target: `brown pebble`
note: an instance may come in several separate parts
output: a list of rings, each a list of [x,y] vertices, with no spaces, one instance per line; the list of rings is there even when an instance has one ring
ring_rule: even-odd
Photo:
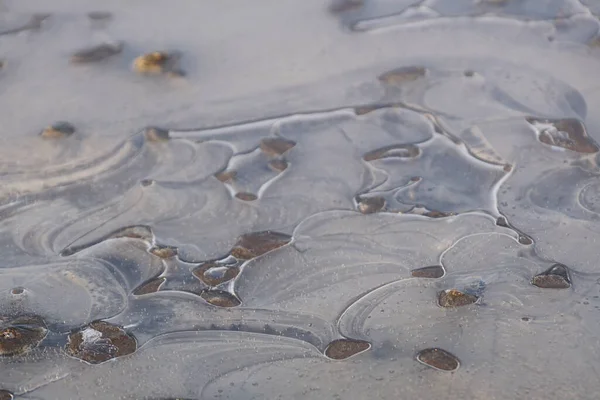
[[[421,66],[410,66],[408,67],[403,67],[392,70],[383,74],[378,77],[379,81],[385,84],[390,85],[398,85],[414,81],[426,75],[426,69]]]
[[[98,364],[114,358],[119,357],[133,353],[137,348],[137,343],[135,338],[120,327],[103,321],[95,321],[84,327],[71,332],[68,338],[68,342],[65,349],[68,354],[91,364]]]
[[[393,157],[404,158],[412,158],[416,157],[420,154],[420,150],[417,146],[408,144],[410,145],[392,145],[377,149],[369,152],[364,155],[363,158],[366,161],[373,161],[375,160]]]
[[[353,10],[360,8],[364,6],[364,0],[334,0],[329,7],[329,11],[334,14],[341,13]]]
[[[361,340],[347,339],[338,339],[331,342],[327,347],[324,352],[326,356],[332,359],[336,360],[340,360],[348,358],[359,353],[363,352],[367,350],[371,347],[370,343]]]
[[[470,294],[464,293],[458,290],[454,289],[449,290],[441,291],[438,297],[438,302],[440,306],[450,308],[455,307],[459,307],[467,305],[474,304],[478,299],[478,297]]]
[[[257,200],[258,197],[254,194],[246,192],[239,192],[234,196],[237,198],[244,201],[253,201]]]
[[[0,400],[10,400],[14,399],[14,397],[12,393],[6,390],[0,390]]]
[[[571,281],[569,275],[568,268],[561,264],[555,264],[545,271],[533,277],[532,282],[531,280],[532,285],[542,288],[559,289],[565,289],[571,287]]]
[[[366,214],[370,214],[378,212],[384,210],[386,203],[384,198],[379,196],[375,197],[370,197],[360,198],[358,202],[358,209],[361,213]]]
[[[200,293],[201,297],[207,302],[215,306],[222,307],[235,307],[241,304],[240,300],[235,296],[227,291],[219,290],[205,290]]]
[[[14,356],[26,353],[38,346],[40,342],[44,339],[47,333],[46,325],[43,319],[37,316],[23,316],[12,319],[8,317],[0,317],[0,356]]]
[[[213,262],[207,262],[200,265],[192,271],[193,275],[209,286],[216,286],[222,283],[229,281],[233,279],[238,275],[240,271],[239,267],[235,266],[229,266],[223,265]],[[211,269],[221,267],[226,268],[225,272],[219,276],[215,276],[207,273]]]
[[[278,156],[282,155],[288,151],[296,145],[294,141],[279,137],[274,138],[263,138],[260,143],[260,149],[265,153],[272,156]]]
[[[123,47],[122,43],[117,43],[115,44],[102,44],[87,48],[79,50],[72,54],[71,59],[71,63],[86,63],[97,62],[108,58],[121,52]]]
[[[600,149],[593,139],[588,136],[585,126],[582,122],[577,119],[561,119],[555,120],[543,119],[539,119],[531,117],[526,117],[527,122],[535,126],[541,124],[548,124],[553,125],[554,129],[543,128],[539,133],[538,137],[539,141],[547,145],[561,147],[573,151],[586,154],[593,153],[597,153]]]
[[[276,232],[266,231],[242,235],[238,240],[235,246],[231,251],[231,255],[239,259],[246,260],[260,256],[268,252],[288,244],[291,240],[291,236]]]
[[[173,55],[166,52],[157,51],[139,56],[134,61],[133,66],[133,70],[141,74],[160,74],[176,70],[175,65],[178,58]]]
[[[16,288],[11,289],[11,294],[15,295],[19,295],[23,293],[24,293],[24,288],[20,287],[16,287]]]
[[[71,136],[75,131],[75,127],[71,124],[67,122],[60,121],[44,129],[40,134],[43,138],[50,139],[56,139]]]
[[[178,254],[178,250],[177,248],[172,246],[168,246],[156,245],[149,250],[152,254],[160,258],[165,259],[171,258],[176,256]]]
[[[169,140],[169,132],[168,130],[156,127],[147,127],[144,132],[145,139],[151,142],[163,142]]]
[[[224,183],[233,181],[235,179],[236,175],[236,171],[224,171],[217,173],[214,175],[219,181]]]
[[[287,169],[288,165],[288,163],[284,160],[279,159],[269,160],[268,166],[274,171],[278,172],[282,172]]]
[[[423,213],[421,215],[431,218],[443,218],[455,215],[454,213],[444,212],[435,210],[431,210]]]
[[[142,284],[135,289],[132,294],[137,296],[142,295],[158,292],[162,284],[165,282],[166,278],[162,277],[157,277],[159,278],[154,278]]]
[[[445,273],[443,266],[428,266],[412,270],[411,273],[412,277],[425,278],[438,278],[442,277]]]
[[[431,348],[422,350],[417,354],[416,359],[420,362],[428,366],[438,370],[445,371],[454,371],[458,369],[460,365],[458,358],[450,353],[442,349],[438,348]]]

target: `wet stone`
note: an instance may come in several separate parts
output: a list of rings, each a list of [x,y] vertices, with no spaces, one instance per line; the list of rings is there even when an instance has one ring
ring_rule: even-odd
[[[0,317],[0,356],[14,356],[26,353],[39,345],[39,344],[45,337],[47,333],[46,325],[42,318],[37,316],[22,316],[13,319],[6,317]]]
[[[239,192],[234,196],[240,200],[245,201],[253,201],[257,200],[258,197],[254,194],[246,192]]]
[[[231,255],[239,259],[246,260],[260,256],[270,251],[274,250],[287,244],[291,241],[291,236],[277,232],[267,231],[247,234],[240,237],[231,252]]]
[[[196,277],[209,286],[215,286],[233,279],[239,274],[240,270],[238,266],[230,266],[219,264],[215,262],[206,262],[195,268],[192,272]]]
[[[121,327],[102,321],[95,321],[86,326],[71,333],[68,338],[68,343],[66,347],[66,352],[73,357],[78,358],[91,364],[98,364],[114,358],[133,353],[137,347],[136,339],[121,328]]]
[[[540,142],[552,146],[561,147],[573,151],[581,153],[596,153],[600,150],[597,144],[588,135],[585,127],[583,123],[576,119],[564,119],[556,120],[538,119],[531,117],[525,119],[539,131],[538,138]]]
[[[395,157],[402,158],[412,158],[416,157],[420,154],[420,150],[417,146],[411,145],[392,145],[377,149],[369,152],[364,155],[363,158],[366,161],[372,161],[380,159]]]
[[[234,180],[236,175],[236,171],[224,171],[217,173],[214,175],[219,181],[224,183],[233,181]]]
[[[165,73],[177,70],[175,66],[179,57],[173,54],[168,53],[166,52],[158,51],[138,56],[133,63],[133,68],[135,72],[142,74],[158,74]]]
[[[571,287],[571,281],[569,275],[568,268],[561,264],[555,264],[545,271],[533,277],[532,282],[531,280],[532,285],[542,288],[559,289],[565,289]]]
[[[420,78],[425,76],[426,72],[426,68],[419,66],[411,66],[407,67],[403,67],[392,70],[383,74],[378,77],[379,81],[387,85],[398,85],[414,81]]]
[[[467,77],[473,77],[475,74],[475,72],[471,70],[468,70],[464,71],[464,76]]]
[[[417,354],[416,359],[423,364],[438,370],[445,371],[454,371],[458,369],[460,365],[458,358],[450,353],[442,349],[438,348],[430,348],[422,350]]]
[[[156,127],[149,127],[145,129],[144,134],[145,139],[151,142],[163,142],[169,140],[169,132],[168,130]]]
[[[285,160],[275,159],[269,161],[268,165],[271,169],[272,170],[276,172],[282,172],[287,169],[288,165],[288,164]]]
[[[10,400],[14,399],[14,397],[12,393],[6,390],[0,390],[0,400]]]
[[[220,307],[235,307],[241,304],[240,300],[235,296],[227,291],[219,290],[205,290],[200,293],[200,295],[203,299],[210,304]]]
[[[177,256],[178,252],[177,248],[172,246],[166,246],[156,245],[149,250],[150,253],[160,258],[165,259],[171,258]]]
[[[279,138],[265,138],[261,140],[260,145],[260,149],[265,153],[272,156],[278,156],[282,155],[288,151],[296,145],[296,142],[283,138],[277,137]]]
[[[425,278],[439,278],[443,276],[445,272],[442,266],[428,266],[412,270],[411,273],[412,277]]]
[[[441,291],[438,296],[438,304],[442,307],[451,308],[464,306],[476,303],[478,299],[478,297],[474,295],[465,293],[455,289],[451,289],[449,290]]]
[[[122,43],[112,44],[105,43],[79,50],[73,53],[71,57],[71,63],[88,63],[101,61],[119,53],[122,51],[123,47]]]
[[[70,136],[75,132],[75,127],[71,124],[67,122],[60,121],[44,129],[40,134],[43,138],[50,139],[57,139]]]
[[[378,212],[384,210],[386,203],[384,197],[366,197],[358,199],[358,209],[361,213],[366,214],[370,214]]]
[[[161,285],[165,282],[166,278],[162,277],[158,277],[160,278],[155,278],[144,283],[139,286],[133,291],[133,295],[138,296],[158,292],[160,289]]]
[[[325,350],[325,355],[330,358],[336,360],[340,360],[345,359],[362,352],[368,350],[371,346],[368,342],[360,340],[348,339],[340,339],[332,341]]]

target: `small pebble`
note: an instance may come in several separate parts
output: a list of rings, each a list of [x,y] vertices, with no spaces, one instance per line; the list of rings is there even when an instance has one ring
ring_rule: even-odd
[[[44,129],[40,134],[43,138],[50,139],[55,139],[67,137],[72,135],[75,131],[75,127],[71,124],[67,122],[60,121]]]
[[[571,287],[571,281],[569,275],[568,269],[566,266],[557,263],[545,271],[533,277],[532,282],[531,280],[532,285],[542,288],[559,289],[565,289]]]
[[[438,348],[430,348],[422,350],[417,354],[416,359],[423,364],[435,369],[443,371],[454,371],[458,369],[460,365],[458,358],[450,353],[442,349]]]
[[[438,299],[439,305],[443,307],[450,308],[459,307],[467,305],[474,304],[478,299],[478,297],[470,294],[464,293],[458,290],[454,289],[442,291],[439,294]]]
[[[325,355],[330,358],[336,360],[340,360],[345,359],[362,352],[368,350],[371,346],[368,342],[360,340],[348,339],[340,339],[332,341],[325,350]]]

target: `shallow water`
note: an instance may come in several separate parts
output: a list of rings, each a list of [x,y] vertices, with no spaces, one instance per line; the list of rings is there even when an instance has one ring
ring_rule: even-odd
[[[0,249],[0,398],[35,399],[349,399],[358,398],[447,399],[594,399],[599,388],[600,276],[597,245],[600,239],[600,72],[599,0],[321,1],[282,0],[193,2],[59,0],[22,2],[0,1]],[[134,59],[157,50],[172,56],[164,66]]]

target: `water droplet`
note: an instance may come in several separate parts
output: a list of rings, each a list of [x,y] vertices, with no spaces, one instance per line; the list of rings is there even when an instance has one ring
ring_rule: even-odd
[[[555,264],[545,271],[533,277],[531,283],[535,286],[542,288],[563,289],[569,288],[571,284],[567,267],[561,264]]]
[[[414,277],[427,278],[439,278],[443,276],[445,272],[442,266],[429,266],[420,268],[411,271],[411,275]]]
[[[467,305],[474,304],[478,299],[478,297],[473,295],[462,292],[456,289],[452,289],[448,290],[440,291],[438,298],[438,302],[440,306],[450,308],[455,307],[459,307]]]
[[[338,339],[333,341],[329,344],[325,350],[325,355],[330,358],[336,360],[340,360],[348,358],[354,355],[358,354],[367,350],[371,347],[370,343],[361,340],[347,339]]]
[[[446,351],[442,349],[438,348],[431,348],[422,350],[417,354],[416,359],[420,362],[428,366],[438,370],[445,371],[456,371],[459,367],[460,363],[457,357]]]
[[[66,347],[66,351],[69,355],[87,362],[91,364],[98,364],[114,358],[133,353],[137,349],[137,344],[135,338],[126,332],[120,327],[103,321],[95,321],[84,327],[74,331],[69,335]]]
[[[231,252],[231,255],[239,259],[246,260],[254,258],[285,245],[291,241],[291,236],[273,231],[263,231],[242,235],[238,240]]]
[[[5,317],[0,317],[0,356],[13,356],[25,353],[38,346],[40,342],[44,339],[47,333],[46,325],[43,319],[37,316],[22,316],[12,319]]]

